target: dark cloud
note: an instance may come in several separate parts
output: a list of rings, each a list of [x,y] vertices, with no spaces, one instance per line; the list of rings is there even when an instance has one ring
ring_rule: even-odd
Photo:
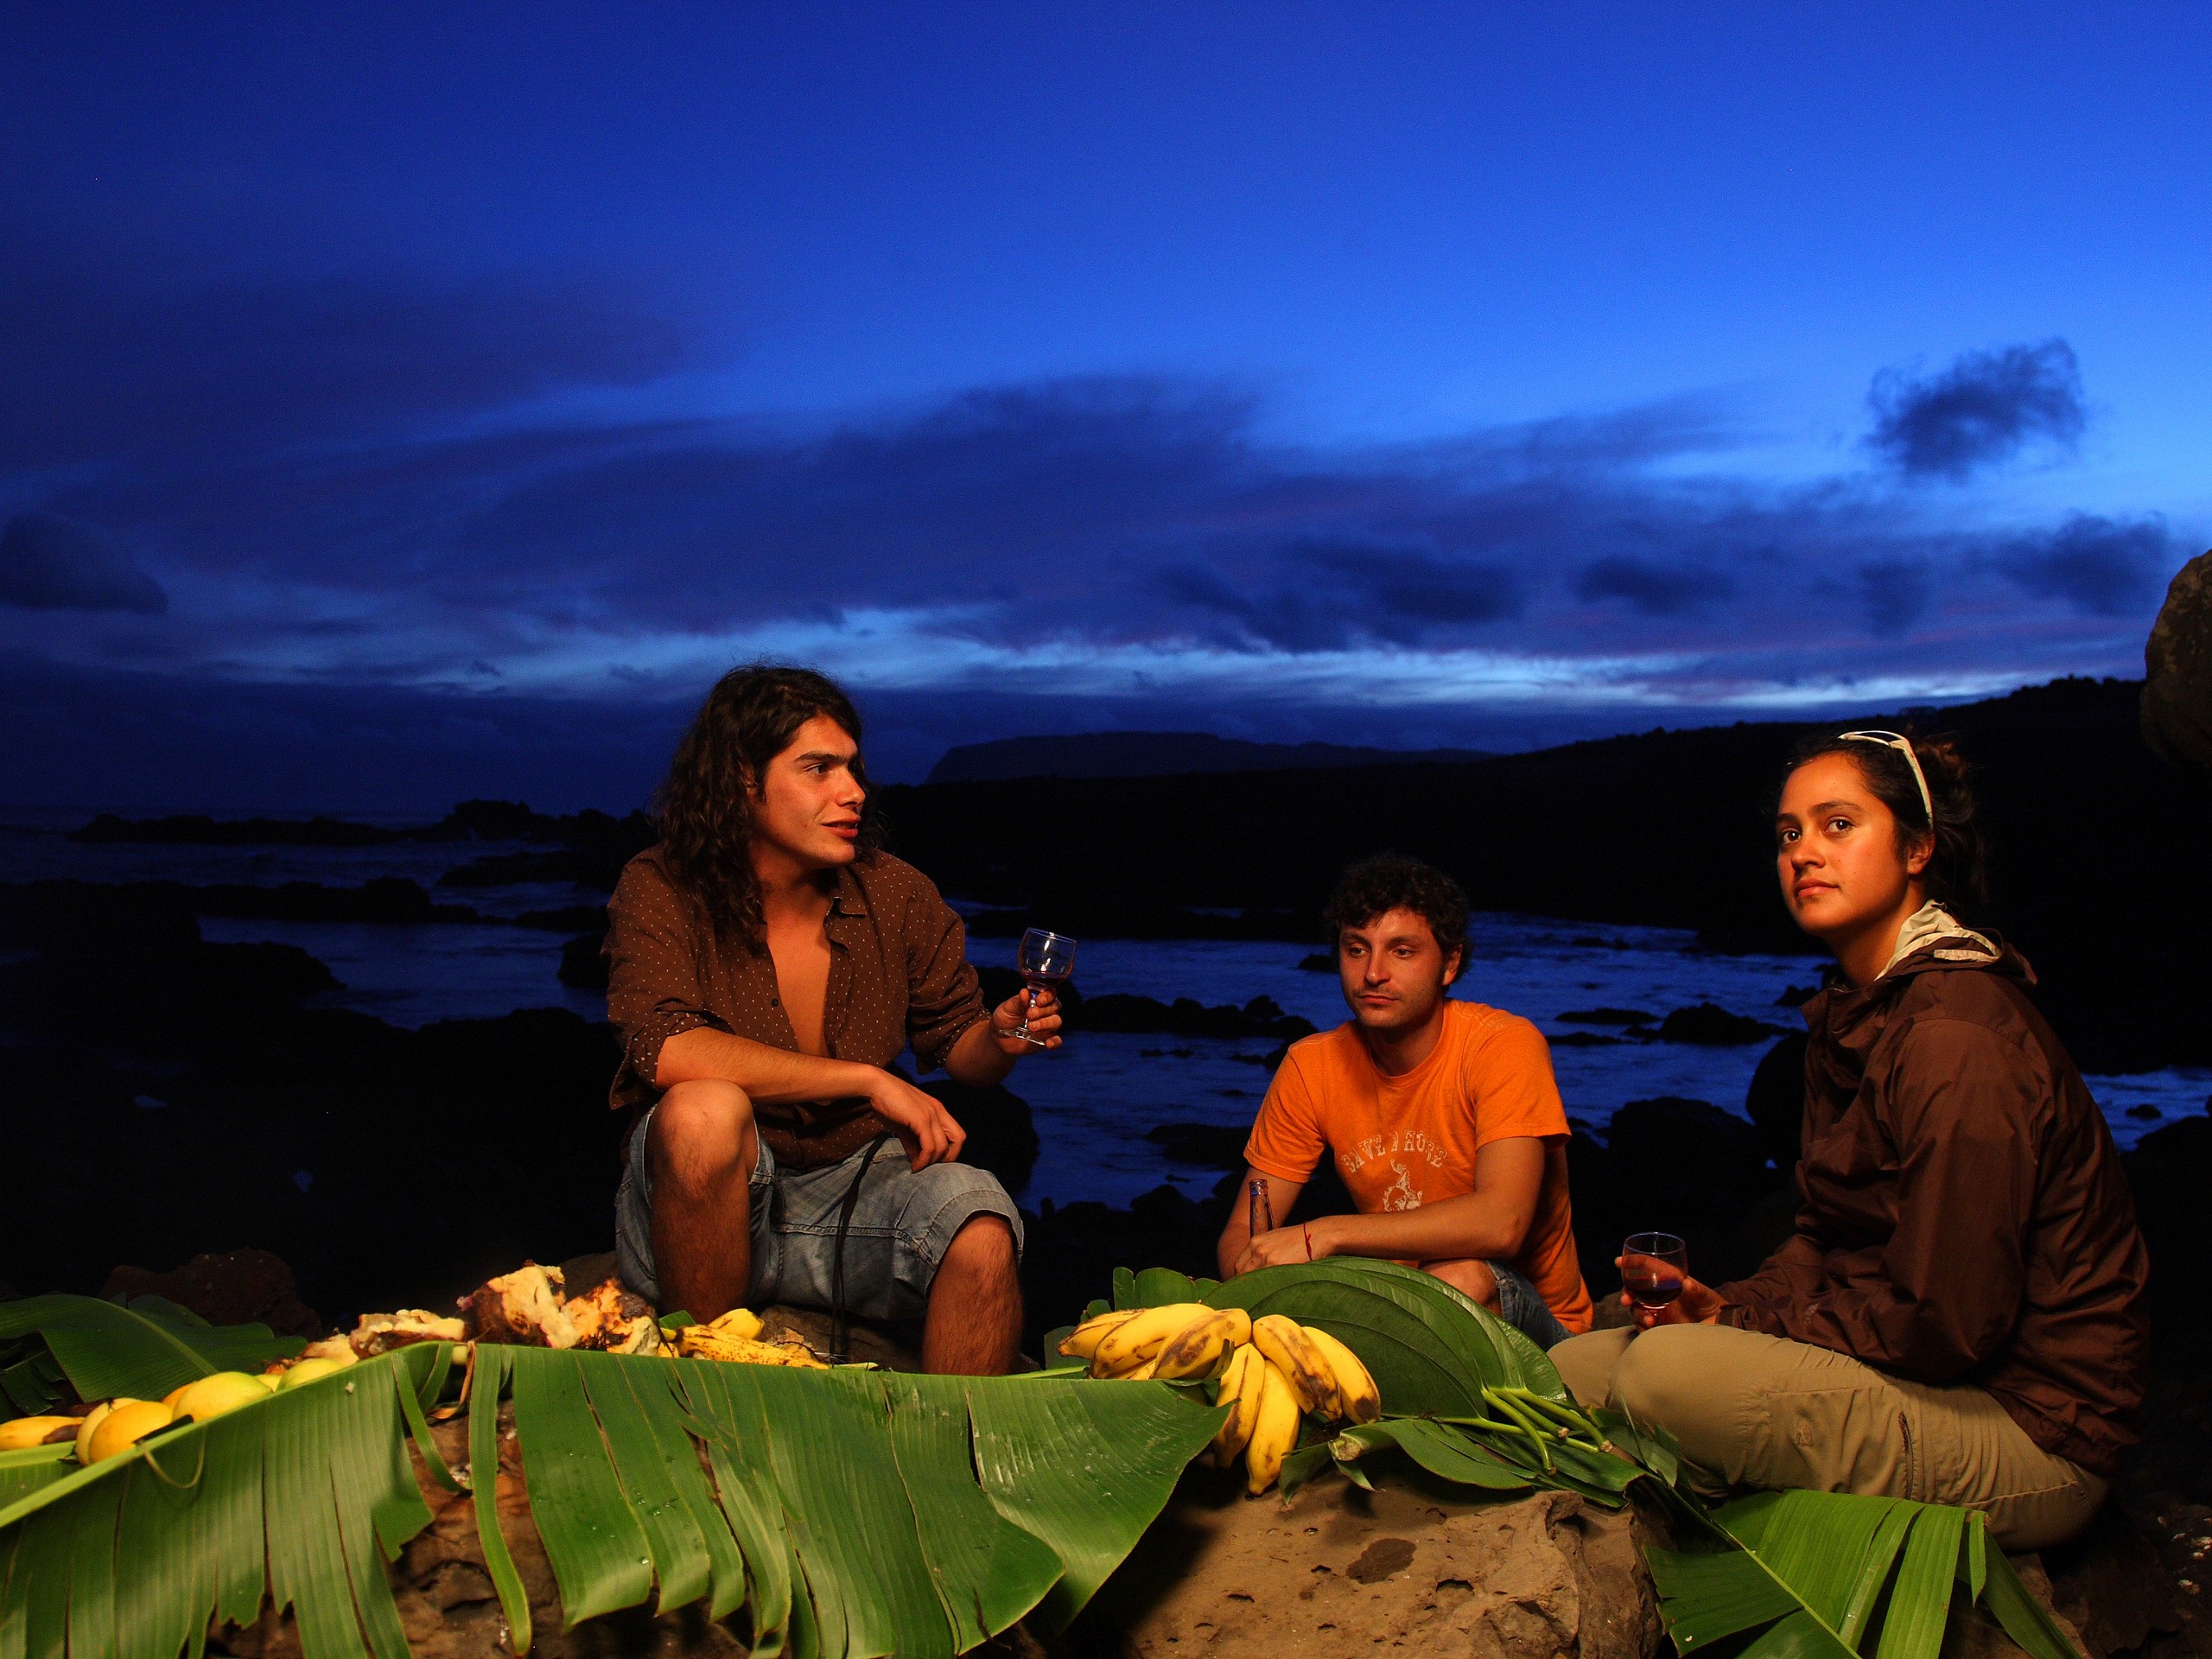
[[[265,448],[395,432],[577,386],[642,385],[683,365],[702,348],[696,334],[635,294],[587,283],[487,277],[440,285],[396,277],[300,277],[251,283],[211,281],[166,285],[146,266],[63,264],[34,249],[0,238],[0,473],[160,454],[218,454],[232,466]]]
[[[1856,578],[1868,620],[1875,632],[1895,635],[1916,624],[1929,609],[1933,592],[1932,572],[1925,559],[1882,559],[1868,562],[1857,571]]]
[[[2035,346],[2016,345],[1999,351],[1962,354],[1940,373],[1920,378],[1891,369],[1876,376],[1869,397],[1877,420],[1868,443],[1905,475],[1963,480],[1980,467],[2008,459],[2038,438],[2069,450],[2077,442],[2087,422],[2081,378],[2075,354],[2066,340],[2056,337]]]
[[[2060,601],[2079,611],[2109,618],[2127,615],[2152,607],[2183,554],[2162,518],[2150,517],[2125,521],[2075,514],[2051,532],[2008,538],[1995,550],[1995,563],[2006,576],[2033,596]]]
[[[592,684],[623,697],[724,639],[843,637],[871,674],[948,685],[970,671],[1003,679],[1025,652],[1080,664],[1093,690],[1124,673],[1273,676],[1306,699],[1364,696],[1358,665],[1317,659],[1363,652],[1376,674],[1408,651],[1534,664],[1578,695],[1724,702],[1823,683],[1998,674],[2031,658],[2057,671],[2116,671],[2145,577],[2164,543],[2139,525],[2087,520],[1997,535],[1863,475],[1776,486],[1694,467],[1717,428],[1709,410],[1675,405],[1599,420],[1484,431],[1440,445],[1314,449],[1268,440],[1255,404],[1209,385],[1134,378],[1022,386],[808,430],[755,422],[561,426],[262,453],[232,464],[111,466],[90,481],[16,487],[51,515],[94,518],[207,581],[194,592],[264,595],[251,621],[211,611],[124,636],[116,625],[22,645],[85,660],[201,662],[213,672],[469,685],[493,666],[512,684]],[[1289,675],[1254,658],[1314,658]],[[639,678],[619,678],[633,641]]]
[[[31,609],[71,609],[100,612],[164,613],[169,605],[166,592],[127,555],[83,529],[54,518],[24,514],[10,519],[0,534],[0,605]]]
[[[1729,578],[1702,565],[1694,556],[1678,556],[1671,561],[1639,556],[1611,556],[1595,560],[1584,567],[1574,582],[1576,595],[1586,601],[1622,600],[1644,615],[1670,617],[1709,607],[1732,594],[1734,585]]]

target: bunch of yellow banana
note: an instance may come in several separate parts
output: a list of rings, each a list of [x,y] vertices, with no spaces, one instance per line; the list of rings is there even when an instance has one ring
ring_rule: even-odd
[[[1328,1333],[1277,1314],[1252,1319],[1242,1310],[1186,1303],[1103,1313],[1077,1327],[1059,1346],[1063,1356],[1087,1359],[1092,1377],[1194,1382],[1218,1381],[1217,1403],[1232,1408],[1211,1444],[1217,1465],[1226,1470],[1242,1455],[1247,1463],[1249,1490],[1256,1496],[1276,1482],[1284,1457],[1295,1446],[1304,1416],[1310,1413],[1332,1421],[1371,1422],[1381,1415],[1379,1391],[1363,1364],[1344,1344]]]
[[[1060,1346],[1063,1356],[1088,1358],[1092,1377],[1181,1382],[1206,1382],[1221,1376],[1233,1351],[1250,1339],[1252,1320],[1242,1309],[1217,1309],[1196,1302],[1113,1312],[1084,1323]]]

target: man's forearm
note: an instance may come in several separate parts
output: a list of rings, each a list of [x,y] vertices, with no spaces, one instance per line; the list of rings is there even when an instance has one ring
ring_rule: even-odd
[[[1357,1255],[1398,1260],[1504,1259],[1517,1255],[1524,1244],[1529,1224],[1529,1217],[1506,1213],[1478,1195],[1466,1195],[1402,1212],[1328,1216],[1311,1223],[1317,1253]]]
[[[770,1104],[871,1096],[885,1072],[865,1065],[795,1052],[709,1028],[699,1027],[670,1037],[662,1046],[653,1082],[664,1090],[678,1083],[712,1079],[734,1083],[756,1102]]]
[[[971,1087],[989,1087],[1002,1082],[1013,1071],[1017,1058],[1006,1052],[994,1039],[988,1016],[963,1031],[944,1061],[945,1072],[955,1081]]]

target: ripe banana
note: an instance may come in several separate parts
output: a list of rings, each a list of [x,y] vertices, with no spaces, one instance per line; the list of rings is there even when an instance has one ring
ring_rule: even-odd
[[[805,1369],[827,1369],[826,1365],[802,1344],[792,1341],[772,1343],[719,1332],[711,1327],[695,1325],[679,1329],[675,1345],[681,1357],[725,1363],[777,1365]]]
[[[741,1306],[730,1310],[707,1324],[706,1329],[719,1336],[747,1340],[757,1340],[761,1337],[764,1326],[758,1314],[748,1308]]]
[[[1357,1425],[1376,1421],[1381,1414],[1380,1392],[1365,1366],[1350,1348],[1323,1329],[1307,1326],[1301,1329],[1330,1364],[1344,1417]]]
[[[46,1443],[48,1437],[64,1428],[74,1433],[80,1421],[75,1418],[58,1415],[40,1415],[16,1419],[0,1424],[0,1451],[11,1451],[35,1446]]]
[[[1251,1319],[1243,1309],[1214,1310],[1194,1319],[1174,1335],[1160,1348],[1154,1376],[1162,1381],[1207,1380],[1219,1375],[1231,1350],[1249,1341]]]
[[[1153,1354],[1125,1356],[1118,1366],[1101,1372],[1094,1357],[1090,1373],[1091,1376],[1116,1380],[1145,1380],[1153,1376],[1159,1355],[1155,1351]]]
[[[1153,1358],[1171,1338],[1192,1321],[1213,1312],[1201,1303],[1168,1304],[1143,1310],[1105,1334],[1092,1354],[1092,1376],[1108,1376],[1122,1373],[1130,1362]]]
[[[1224,1470],[1232,1466],[1250,1440],[1257,1417],[1266,1361],[1257,1350],[1248,1344],[1236,1347],[1221,1382],[1217,1404],[1232,1408],[1211,1444],[1217,1466]]]
[[[1129,1309],[1112,1311],[1080,1324],[1059,1345],[1058,1351],[1065,1357],[1090,1359],[1103,1337],[1144,1310]]]
[[[1248,1471],[1248,1491],[1255,1496],[1268,1490],[1277,1480],[1285,1457],[1295,1446],[1302,1420],[1293,1382],[1277,1365],[1262,1357],[1262,1389],[1254,1427],[1245,1452]]]
[[[1305,1328],[1286,1316],[1270,1314],[1253,1321],[1252,1339],[1262,1353],[1282,1370],[1295,1395],[1299,1408],[1336,1421],[1344,1415],[1332,1368]]]

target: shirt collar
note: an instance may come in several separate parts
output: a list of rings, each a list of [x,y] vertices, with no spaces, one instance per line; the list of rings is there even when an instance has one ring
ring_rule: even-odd
[[[832,917],[864,917],[872,914],[866,887],[859,874],[859,861],[844,867],[839,870],[837,884],[832,896],[830,912]]]

